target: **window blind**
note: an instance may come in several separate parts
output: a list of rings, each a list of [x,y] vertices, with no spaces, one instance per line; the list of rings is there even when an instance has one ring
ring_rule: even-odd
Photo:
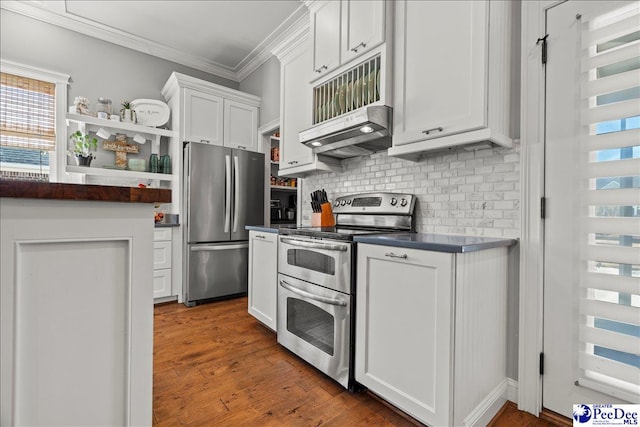
[[[46,151],[55,151],[55,84],[47,82],[6,73],[0,73],[0,145],[8,147],[22,148]]]
[[[578,365],[579,369],[579,384],[631,402],[640,402],[640,125],[640,2],[634,2],[629,6],[582,23],[583,58],[582,63],[583,82],[581,91],[583,104],[582,123],[585,134],[581,141],[583,158],[582,177],[585,189],[581,195],[583,216],[580,223],[582,233],[579,312],[580,316]]]

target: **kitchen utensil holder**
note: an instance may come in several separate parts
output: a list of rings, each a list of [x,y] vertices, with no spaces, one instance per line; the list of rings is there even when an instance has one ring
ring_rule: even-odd
[[[333,214],[332,209],[331,203],[323,203],[321,206],[321,212],[313,213],[311,215],[311,226],[331,227],[335,226],[335,218]]]

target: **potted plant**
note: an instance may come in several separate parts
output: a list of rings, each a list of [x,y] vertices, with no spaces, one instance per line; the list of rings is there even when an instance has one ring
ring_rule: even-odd
[[[135,123],[136,121],[136,115],[135,110],[132,109],[130,101],[125,101],[121,104],[122,106],[121,113],[122,121],[124,122]]]
[[[70,135],[70,139],[74,144],[73,151],[68,153],[69,155],[73,154],[76,160],[77,166],[89,166],[94,157],[92,151],[97,149],[97,139],[78,130]]]

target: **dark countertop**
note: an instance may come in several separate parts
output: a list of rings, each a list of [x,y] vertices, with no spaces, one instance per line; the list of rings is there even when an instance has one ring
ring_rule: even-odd
[[[262,225],[258,226],[245,226],[245,229],[251,231],[255,231],[269,233],[279,234],[281,228],[288,228],[295,227],[295,224],[273,224],[270,226],[266,226]]]
[[[464,253],[499,247],[506,247],[516,244],[518,240],[506,238],[481,237],[471,236],[451,235],[424,233],[397,233],[392,234],[365,236],[358,236],[354,238],[354,242],[390,246],[404,248],[426,250],[451,253]]]
[[[171,190],[167,189],[109,186],[42,182],[32,181],[8,180],[0,179],[0,197],[15,198],[43,199],[87,201],[96,201],[142,203],[171,203]]]

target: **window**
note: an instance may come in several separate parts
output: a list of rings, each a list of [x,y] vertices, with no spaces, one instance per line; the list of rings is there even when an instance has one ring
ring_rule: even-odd
[[[581,257],[584,268],[580,278],[581,352],[579,357],[580,383],[629,401],[636,401],[640,396],[640,356],[638,350],[640,346],[640,145],[640,28],[638,24],[640,13],[638,2],[625,9],[584,23],[583,40],[588,41],[588,53],[583,59],[585,109],[583,113],[590,133],[583,140],[586,165],[584,179],[587,188],[583,201],[585,216],[582,222],[584,241]]]
[[[68,76],[1,59],[2,71],[0,75],[0,176],[4,178],[19,179],[60,181],[62,173],[56,166],[64,163],[66,143],[65,112],[66,112]],[[56,147],[64,148],[56,151]]]

